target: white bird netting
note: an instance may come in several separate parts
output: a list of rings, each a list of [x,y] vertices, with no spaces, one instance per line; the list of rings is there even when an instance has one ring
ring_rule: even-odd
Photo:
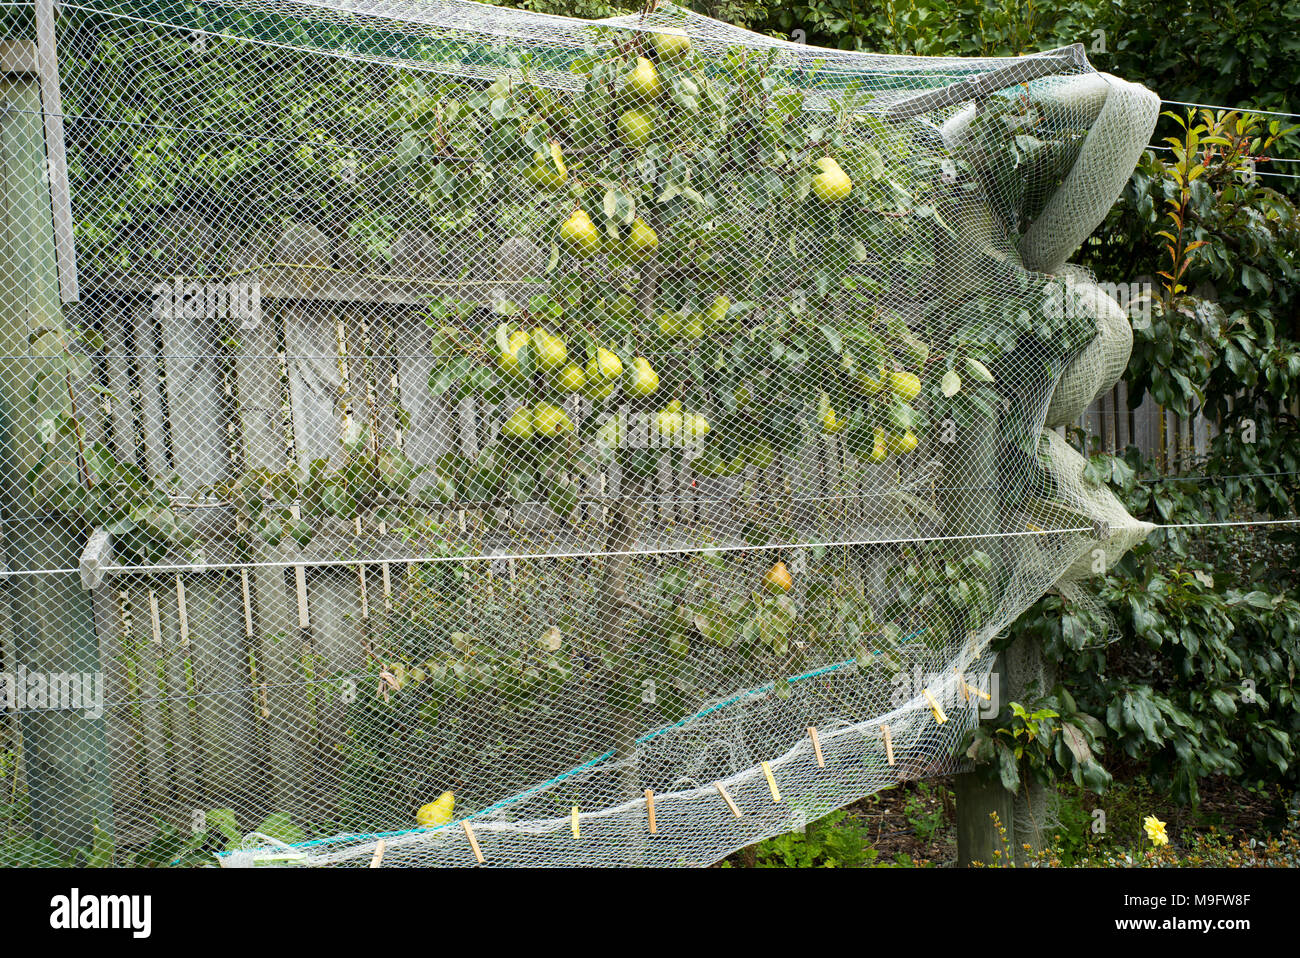
[[[1153,129],[1159,102],[1148,90],[1092,70],[1078,46],[1015,59],[916,58],[818,49],[757,35],[674,7],[592,23],[456,0],[385,2],[83,0],[4,6],[3,215],[3,556],[0,862],[368,864],[379,849],[384,864],[706,864],[898,781],[951,771],[988,690],[992,640],[1054,583],[1086,603],[1086,577],[1147,534],[1112,495],[1085,482],[1082,458],[1056,433],[1123,372],[1132,339],[1126,310],[1085,271],[1065,264],[1117,197]]]

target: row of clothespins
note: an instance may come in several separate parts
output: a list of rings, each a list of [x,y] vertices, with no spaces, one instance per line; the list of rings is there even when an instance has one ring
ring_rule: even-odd
[[[773,803],[780,803],[782,799],[770,762],[764,761],[758,764],[766,779]],[[648,831],[652,835],[658,834],[654,791],[647,788],[644,793],[646,803]],[[466,819],[461,824],[477,863],[484,864],[485,860],[470,820]],[[712,785],[735,818],[743,817],[743,813],[720,780]],[[818,768],[825,768],[825,761],[817,729],[809,725],[807,729]],[[922,691],[937,724],[944,724],[948,717],[927,687]],[[880,726],[888,766],[896,765],[890,728],[887,723]],[[964,700],[969,704],[971,692],[989,700],[988,693],[966,683],[965,678],[959,674],[958,681]],[[575,805],[570,810],[570,829],[574,840],[581,838],[580,808]],[[386,851],[386,841],[379,838],[369,867],[380,867]]]

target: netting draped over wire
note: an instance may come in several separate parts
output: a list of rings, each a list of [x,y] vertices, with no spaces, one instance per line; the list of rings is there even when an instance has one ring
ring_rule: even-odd
[[[822,50],[760,36],[672,7],[593,23],[452,0],[390,2],[87,0],[51,6],[5,7],[3,316],[3,572],[0,856],[6,861],[367,864],[383,839],[386,864],[703,864],[900,780],[953,771],[987,682],[995,636],[1054,584],[1088,609],[1087,578],[1099,552],[1111,562],[1148,531],[1084,474],[1084,460],[1055,432],[1123,372],[1132,335],[1125,310],[1085,271],[1065,263],[1116,197],[1153,129],[1158,102],[1148,91],[1092,70],[1078,46],[1015,59],[915,58]]]

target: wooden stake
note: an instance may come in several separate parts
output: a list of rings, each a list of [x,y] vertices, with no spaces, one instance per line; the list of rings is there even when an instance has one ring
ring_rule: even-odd
[[[250,578],[247,569],[240,569],[245,631],[246,638],[250,640],[254,637],[253,617],[250,587]]]
[[[769,764],[766,760],[759,765],[763,771],[766,778],[774,803],[779,803],[782,799]]]
[[[268,705],[268,699],[267,684],[263,682],[260,686],[260,694],[261,714],[263,719],[270,719],[270,713]]]
[[[948,718],[928,688],[923,690],[923,694],[927,701],[937,724],[944,724]]]
[[[375,849],[369,868],[376,868],[380,867],[386,851],[386,840],[382,838],[377,840]]]
[[[742,817],[742,812],[734,802],[720,782],[717,782],[715,787],[735,817]]]
[[[177,593],[178,615],[180,634],[180,645],[189,646],[189,632],[188,615],[185,586],[179,571],[175,577]]]
[[[462,821],[462,826],[478,864],[484,864],[485,860],[470,822],[467,819]]]
[[[824,759],[817,732],[816,727],[808,727],[808,732],[812,742],[818,767],[823,769],[825,766]]]
[[[886,723],[881,725],[882,730],[887,759],[887,764],[891,766],[895,765],[895,758],[892,745],[892,738],[889,726]]]
[[[579,806],[573,806],[571,812],[571,829],[573,838],[576,839],[580,838],[580,827]]]
[[[644,793],[647,805],[648,826],[650,834],[657,834],[656,816],[654,804],[654,794],[652,789],[646,789]]]

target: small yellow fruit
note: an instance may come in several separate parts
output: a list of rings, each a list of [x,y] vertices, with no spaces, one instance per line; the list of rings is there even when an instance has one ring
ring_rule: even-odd
[[[868,461],[872,463],[882,463],[888,458],[889,452],[886,436],[882,427],[878,426],[874,428],[873,437],[873,445],[871,453],[867,457]]]
[[[521,440],[531,439],[534,434],[533,412],[526,407],[522,407],[511,414],[502,425],[501,432],[503,437]]]
[[[843,200],[851,193],[852,182],[835,159],[828,157],[823,157],[816,161],[818,171],[812,178],[811,187],[812,193],[822,202],[831,203]]]
[[[581,366],[574,363],[569,363],[560,372],[556,378],[556,387],[563,392],[578,392],[584,387],[587,378]]]
[[[719,295],[705,313],[705,323],[708,328],[715,328],[723,322],[731,305],[731,300],[724,295]]]
[[[643,57],[637,57],[637,64],[633,70],[627,74],[624,80],[624,89],[629,95],[645,100],[652,100],[658,97],[662,91],[662,83],[655,67],[649,60]]]
[[[763,578],[763,584],[768,591],[778,594],[784,594],[790,592],[793,588],[793,579],[786,565],[782,562],[778,562],[766,572]]]
[[[574,424],[562,408],[546,403],[539,403],[534,410],[534,426],[537,434],[541,436],[557,436],[561,434],[574,431]]]
[[[638,217],[631,224],[627,235],[623,241],[623,250],[628,257],[635,261],[642,261],[649,258],[658,248],[659,242],[656,232]]]
[[[419,808],[416,813],[416,821],[418,826],[424,828],[438,827],[447,824],[452,820],[454,807],[454,794],[449,791],[444,793],[437,799]]]
[[[901,454],[906,454],[915,450],[919,444],[919,438],[910,430],[905,430],[902,435],[891,435],[887,442],[890,451]]]
[[[560,190],[567,182],[567,169],[563,161],[561,146],[553,142],[547,151],[540,151],[535,154],[533,165],[526,170],[525,176],[528,181],[540,189],[551,190]]]
[[[858,367],[856,357],[846,351],[841,358],[841,366],[846,376],[859,390],[868,395],[873,395],[879,392],[883,387],[883,383],[879,380],[874,378],[865,370]]]
[[[692,49],[691,41],[684,30],[673,28],[668,28],[652,34],[650,40],[652,49],[657,59],[664,63],[682,59],[689,55]]]
[[[639,150],[645,147],[651,140],[655,128],[651,116],[641,109],[631,109],[622,114],[617,123],[618,134],[621,141],[630,148]]]
[[[621,359],[610,350],[603,347],[597,347],[595,355],[589,363],[588,368],[588,376],[595,374],[607,379],[616,379],[623,374],[623,365]]]
[[[618,380],[603,377],[595,367],[595,359],[588,363],[586,381],[581,391],[583,396],[594,402],[600,402],[612,395],[618,386]]]
[[[678,441],[683,434],[684,424],[684,416],[680,410],[672,410],[671,405],[658,413],[656,419],[656,425],[659,435],[663,438],[674,442]]]
[[[703,439],[711,429],[711,425],[702,414],[694,413],[686,413],[683,426],[685,436],[693,440]]]
[[[679,312],[661,313],[656,319],[656,323],[661,333],[666,336],[673,337],[680,335],[685,323],[685,317]]]
[[[659,377],[646,358],[638,356],[633,359],[631,379],[627,384],[625,388],[629,395],[636,397],[645,397],[651,395],[659,388]]]
[[[629,322],[636,316],[638,311],[636,301],[631,295],[625,293],[615,297],[608,303],[607,308],[611,319],[622,322]]]
[[[557,336],[540,327],[535,329],[532,334],[532,343],[537,359],[538,366],[544,370],[553,370],[562,366],[567,358],[567,350],[563,341]]]
[[[839,419],[830,403],[828,394],[822,393],[819,402],[819,414],[822,431],[827,434],[834,434],[840,432],[847,423]]]
[[[914,399],[920,394],[922,386],[919,377],[912,373],[906,372],[888,371],[888,383],[891,390],[903,401],[908,402]]]
[[[522,330],[517,330],[509,334],[506,341],[506,349],[502,351],[498,357],[498,364],[503,373],[517,376],[520,372],[518,354],[521,349],[528,343],[530,338],[528,333]]]
[[[679,335],[684,339],[694,341],[701,339],[705,334],[705,319],[701,313],[690,313],[682,324]]]
[[[593,256],[599,252],[602,245],[601,234],[585,210],[578,209],[573,212],[559,229],[559,242],[574,255],[582,257]]]
[[[848,422],[839,419],[830,403],[830,396],[826,393],[822,393],[819,398],[818,411],[822,431],[827,434],[834,434],[843,430]]]

